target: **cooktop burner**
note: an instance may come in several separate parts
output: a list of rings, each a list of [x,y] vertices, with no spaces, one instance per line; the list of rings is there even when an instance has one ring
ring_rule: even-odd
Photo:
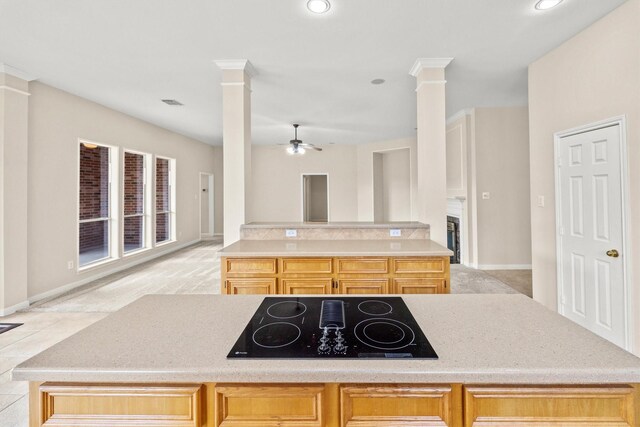
[[[437,355],[402,299],[398,297],[335,297],[266,297],[230,352],[227,358],[411,358],[438,359]]]

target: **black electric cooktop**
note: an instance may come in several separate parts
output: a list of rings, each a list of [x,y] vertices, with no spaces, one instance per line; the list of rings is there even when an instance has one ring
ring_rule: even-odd
[[[398,297],[269,297],[265,298],[226,358],[405,358],[438,359],[437,355],[402,299]]]

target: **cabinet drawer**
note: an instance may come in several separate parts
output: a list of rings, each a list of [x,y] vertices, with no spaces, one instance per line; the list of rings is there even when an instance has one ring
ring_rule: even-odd
[[[174,427],[201,427],[201,408],[200,385],[172,386],[89,386],[60,385],[44,383],[40,388],[42,426],[62,426],[75,425],[112,427],[110,426],[146,425]]]
[[[337,272],[340,274],[349,274],[372,273],[382,273],[380,274],[388,273],[389,269],[389,261],[385,258],[339,258],[337,261]]]
[[[342,421],[341,425],[345,427],[365,426],[384,427],[406,426],[427,427],[458,426],[461,399],[459,386],[453,391],[451,386],[430,386],[426,387],[406,386],[357,386],[344,386],[340,389],[342,409],[341,411]]]
[[[228,275],[237,274],[276,274],[276,267],[277,263],[275,258],[248,258],[244,259],[240,258],[226,258],[226,270]]]
[[[324,386],[289,386],[285,385],[271,386],[223,386],[215,386],[215,411],[216,415],[215,426],[226,427],[320,427],[324,425],[323,408],[323,402]]]
[[[331,258],[283,258],[281,272],[287,274],[331,274],[333,271]]]
[[[547,387],[521,386],[495,386],[465,387],[465,427],[482,426],[510,427],[516,425],[562,427],[567,426],[612,427],[635,426],[633,400],[634,392],[631,386],[551,386]]]
[[[404,273],[445,273],[446,269],[446,261],[444,257],[436,257],[432,258],[395,258],[393,262],[393,272],[401,274]]]
[[[227,279],[225,283],[226,289],[226,293],[232,295],[270,294],[276,294],[276,278],[238,278],[236,279]]]
[[[445,286],[445,279],[435,278],[400,278],[392,280],[394,284],[393,288],[393,292],[399,294],[435,294],[442,293]]]
[[[281,283],[280,294],[331,294],[332,292],[333,282],[331,278],[325,279],[281,279]]]

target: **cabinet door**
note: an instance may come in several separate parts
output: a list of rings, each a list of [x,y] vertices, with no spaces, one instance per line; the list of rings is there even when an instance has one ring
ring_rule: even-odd
[[[436,294],[443,293],[445,279],[435,278],[399,278],[393,280],[394,284],[394,293],[401,294]]]
[[[610,427],[637,426],[634,417],[634,389],[630,386],[465,386],[464,409],[464,427],[487,426],[497,427],[528,426],[563,427],[569,426]]]
[[[83,426],[87,427],[134,426],[200,427],[202,419],[201,385],[176,386],[136,385],[72,385],[45,383],[39,388],[39,420],[32,420],[36,425],[51,426]]]
[[[341,426],[346,427],[356,426],[379,427],[457,427],[461,425],[462,399],[460,385],[427,386],[403,385],[363,385],[344,386],[340,387],[341,413]]]
[[[284,385],[215,385],[215,427],[322,427],[326,425],[324,403],[324,385],[313,385],[303,386],[282,384]]]
[[[281,279],[280,294],[332,294],[333,280],[330,278],[320,278],[318,279]]]
[[[237,279],[228,279],[225,281],[226,293],[230,295],[240,295],[263,294],[276,294],[276,278],[239,278]]]
[[[340,294],[389,294],[389,279],[338,279],[338,290]]]

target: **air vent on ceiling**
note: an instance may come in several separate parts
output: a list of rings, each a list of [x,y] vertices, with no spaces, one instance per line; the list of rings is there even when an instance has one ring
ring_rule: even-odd
[[[162,102],[166,103],[167,105],[176,106],[182,106],[183,104],[178,101],[174,99],[162,99]]]

